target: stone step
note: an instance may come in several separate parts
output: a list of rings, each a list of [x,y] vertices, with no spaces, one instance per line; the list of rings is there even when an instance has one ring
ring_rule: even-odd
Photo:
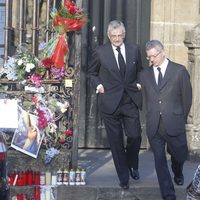
[[[60,187],[60,185],[57,189],[58,200],[162,200],[159,189],[158,187],[152,185],[151,187],[132,187],[127,190],[123,190],[119,187],[95,187],[89,186],[73,187],[69,186],[69,187],[64,186]],[[186,191],[184,187],[179,187],[181,188],[176,188],[177,198],[177,200],[185,200],[186,198]]]
[[[162,200],[155,171],[154,162],[153,156],[151,151],[141,151],[140,154],[140,165],[139,163],[140,180],[136,181],[130,178],[130,190],[122,190],[119,186],[119,182],[114,166],[110,150],[84,149],[80,149],[79,152],[78,167],[86,169],[86,186],[66,186],[62,185],[57,187],[55,191],[56,191],[57,200]],[[194,176],[194,174],[199,164],[199,162],[188,161],[185,162],[183,171],[185,180],[183,186],[175,186],[177,200],[186,200],[186,188],[191,182]],[[32,187],[12,187],[11,190],[11,194],[17,193],[21,189],[28,191],[34,188]],[[168,156],[169,163],[169,167],[172,177],[174,176],[170,168],[171,164]]]
[[[56,200],[162,200],[158,186],[156,185],[149,186],[145,187],[139,186],[131,186],[128,190],[124,190],[119,187],[100,187],[87,185],[85,186],[67,186],[61,185],[63,186],[58,186],[54,189],[54,193],[56,197]],[[27,187],[12,187],[10,190],[10,195],[9,200],[12,200],[12,197],[18,193],[19,194],[25,193],[28,194],[33,194],[34,187],[29,186]],[[177,200],[186,200],[187,193],[185,188],[186,187],[182,186],[180,187],[176,187]],[[6,199],[1,199],[4,200]]]

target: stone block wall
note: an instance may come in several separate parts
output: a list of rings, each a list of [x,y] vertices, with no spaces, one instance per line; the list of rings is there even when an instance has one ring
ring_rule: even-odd
[[[200,9],[199,0],[192,0],[188,1],[178,0],[152,0],[151,15],[151,39],[156,39],[161,40],[164,44],[168,58],[169,58],[186,66],[188,66],[188,49],[184,45],[185,32],[192,29],[196,25],[200,22]]]
[[[199,38],[200,32],[200,24],[198,24],[189,31],[186,32],[184,43],[185,45],[188,49],[188,69],[190,73],[193,91],[193,95],[192,106],[189,116],[188,120],[187,131],[188,144],[190,152],[190,158],[197,160],[199,160],[200,158],[200,97],[199,99],[200,83],[200,36]]]

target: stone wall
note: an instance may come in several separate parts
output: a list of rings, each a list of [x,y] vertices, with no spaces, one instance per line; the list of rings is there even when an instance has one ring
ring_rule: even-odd
[[[186,32],[185,40],[184,43],[188,50],[188,69],[190,73],[193,91],[193,99],[192,106],[189,117],[188,122],[187,131],[189,150],[190,148],[190,156],[194,159],[198,159],[199,161],[200,155],[200,100],[199,96],[200,88],[200,23],[193,28],[189,31]]]
[[[200,158],[200,100],[199,96],[200,86],[200,40],[200,25],[198,25],[200,21],[200,1],[198,0],[182,1],[184,0],[152,0],[151,9],[151,39],[157,39],[163,42],[166,52],[168,58],[174,61],[184,65],[188,70],[191,76],[191,80],[193,89],[193,99],[191,111],[188,118],[187,133],[189,152],[189,158],[196,160]]]
[[[199,5],[199,0],[192,0],[188,1],[178,0],[152,0],[151,15],[151,39],[157,39],[161,40],[164,44],[166,50],[167,56],[171,59],[184,65],[187,67],[188,65],[188,49],[184,45],[185,32],[192,29],[196,25],[200,22]]]

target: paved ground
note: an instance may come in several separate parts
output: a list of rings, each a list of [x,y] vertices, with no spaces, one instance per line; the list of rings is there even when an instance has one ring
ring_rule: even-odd
[[[110,150],[84,149],[79,149],[79,167],[86,168],[87,172],[86,181],[87,184],[84,186],[68,186],[62,185],[56,188],[55,193],[57,200],[162,200],[160,193],[156,175],[154,168],[154,164],[152,152],[148,151],[140,151],[140,165],[139,169],[141,177],[139,181],[130,180],[130,190],[123,190],[119,187],[119,183],[114,166]],[[183,186],[175,186],[177,196],[177,200],[190,200],[186,198],[186,189],[189,184],[192,180],[195,172],[199,163],[195,162],[187,161],[184,167],[185,182]],[[14,187],[11,192],[15,193],[19,192],[19,189],[23,190],[28,188],[20,188]],[[4,199],[0,199],[1,200],[6,200]]]
[[[100,150],[88,149],[90,150],[80,149],[79,152],[79,166],[86,168],[87,172],[87,186],[90,187],[90,186],[100,188],[119,188],[119,183],[114,167],[110,150]],[[154,167],[153,155],[151,151],[140,151],[140,164],[139,169],[141,177],[139,181],[130,180],[130,189],[136,189],[134,190],[140,189],[146,191],[143,189],[151,188],[153,193],[153,188],[159,192],[157,179]],[[186,193],[186,188],[192,180],[193,177],[199,163],[190,161],[186,161],[184,166],[184,170],[185,182],[183,186],[175,186],[177,193],[181,193]],[[183,194],[180,198],[178,194],[177,195],[177,200],[183,200]],[[158,200],[157,198],[153,200]],[[170,167],[170,161],[169,164]]]

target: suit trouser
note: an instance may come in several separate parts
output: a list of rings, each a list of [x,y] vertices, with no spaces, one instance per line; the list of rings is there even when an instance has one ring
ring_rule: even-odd
[[[134,103],[125,103],[121,104],[113,114],[102,113],[102,115],[106,129],[107,135],[111,150],[115,166],[120,182],[124,184],[127,184],[129,180],[129,167],[136,169],[138,169],[138,157],[141,141],[141,128],[139,118],[139,111],[137,107],[136,107]],[[127,141],[126,148],[124,148],[123,127],[127,137]]]
[[[167,134],[164,127],[162,118],[160,118],[160,120],[158,130],[155,136],[149,140],[154,156],[155,162],[155,166],[159,184],[161,192],[163,199],[167,199],[174,200],[176,199],[174,186],[172,180],[168,167],[168,163],[167,163],[165,147],[167,143],[167,148],[168,152],[171,156],[172,165],[172,169],[175,175],[182,175],[183,164],[185,159],[185,155],[181,158],[180,154],[184,155],[187,151],[187,147],[186,140],[182,135],[172,137]]]

